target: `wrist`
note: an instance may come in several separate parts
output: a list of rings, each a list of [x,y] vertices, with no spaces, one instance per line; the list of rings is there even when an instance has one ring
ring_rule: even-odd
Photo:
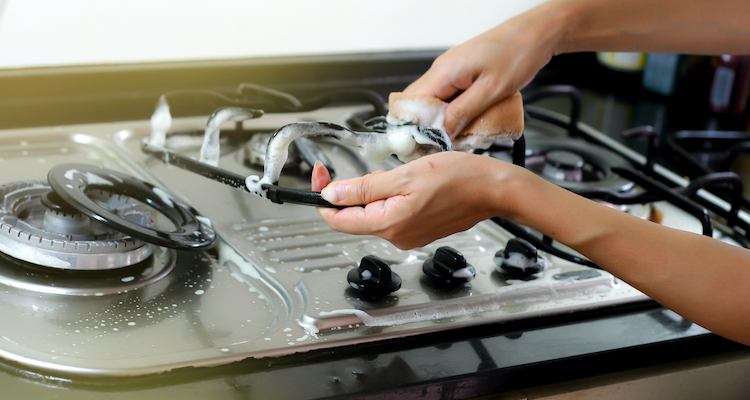
[[[486,185],[490,190],[489,197],[494,208],[492,211],[493,215],[522,224],[527,225],[532,222],[529,208],[534,208],[528,202],[538,198],[539,179],[536,175],[525,169],[516,166],[503,163],[503,165],[494,168],[494,178],[491,185]],[[501,161],[494,160],[500,164]]]
[[[566,0],[551,0],[543,3],[529,10],[510,19],[493,30],[494,37],[498,39],[513,37],[523,46],[527,48],[536,48],[537,53],[550,57],[564,53],[569,52],[572,27],[576,26],[581,10],[576,1]]]

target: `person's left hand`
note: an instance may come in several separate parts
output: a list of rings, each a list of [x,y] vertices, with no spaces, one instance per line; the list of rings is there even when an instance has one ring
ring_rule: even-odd
[[[510,164],[488,157],[458,152],[443,152],[424,157],[400,166],[390,171],[379,171],[360,178],[332,182],[327,170],[321,164],[314,167],[312,178],[312,190],[322,192],[324,199],[336,205],[353,206],[342,209],[324,208],[318,209],[324,219],[334,230],[355,234],[368,234],[382,237],[403,250],[426,245],[438,239],[470,228],[480,221],[504,213],[497,207],[504,208],[510,206],[504,202],[508,189],[508,178],[524,172]]]

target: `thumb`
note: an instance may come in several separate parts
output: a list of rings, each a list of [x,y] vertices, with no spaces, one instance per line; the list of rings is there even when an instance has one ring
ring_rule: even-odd
[[[349,206],[368,204],[378,200],[382,200],[399,194],[393,178],[389,178],[390,172],[371,173],[363,177],[333,182],[326,186],[321,192],[322,198],[333,204]]]
[[[318,192],[326,186],[332,181],[330,174],[326,167],[323,165],[321,161],[317,160],[316,159],[313,169],[311,177],[311,187],[312,191]]]

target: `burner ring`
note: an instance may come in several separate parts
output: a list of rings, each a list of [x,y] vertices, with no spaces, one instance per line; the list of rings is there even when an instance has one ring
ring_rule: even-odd
[[[46,220],[49,212],[57,213],[48,209],[42,205],[40,200],[44,194],[52,190],[46,182],[28,181],[0,186],[0,252],[17,259],[37,265],[68,270],[99,270],[120,268],[140,262],[148,258],[153,253],[153,246],[141,240],[121,233],[113,234],[89,225],[94,230],[87,232],[74,232],[69,230],[65,233],[47,230]],[[87,219],[80,212],[67,217],[78,220]]]
[[[138,263],[121,268],[108,270],[49,270],[32,263],[26,264],[26,261],[9,258],[5,260],[6,255],[0,255],[0,260],[5,261],[0,264],[0,284],[31,292],[47,294],[74,296],[99,296],[122,293],[143,288],[155,284],[169,275],[176,265],[176,254],[174,250],[161,247],[153,251],[155,257],[148,257]],[[151,250],[154,246],[147,245]]]
[[[153,244],[171,248],[189,250],[207,249],[215,243],[216,235],[208,219],[199,215],[195,209],[156,186],[119,172],[85,164],[63,164],[53,167],[48,174],[48,180],[53,190],[58,193],[63,200],[90,217],[113,228]],[[100,188],[109,192],[126,196],[150,206],[165,216],[175,225],[176,229],[171,232],[149,228],[127,220],[110,212],[92,200],[85,193],[88,188]]]

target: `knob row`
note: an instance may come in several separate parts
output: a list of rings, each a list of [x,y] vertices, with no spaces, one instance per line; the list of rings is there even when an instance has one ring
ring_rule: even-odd
[[[367,255],[361,261],[359,267],[349,271],[347,278],[349,285],[366,297],[379,298],[400,289],[402,282],[401,277],[393,271],[387,263],[375,255]],[[449,288],[469,282],[476,277],[476,270],[459,251],[448,246],[444,246],[437,249],[434,256],[423,263],[423,272],[432,280],[436,287],[443,288]],[[536,248],[524,239],[515,238],[508,241],[505,248],[495,254],[494,260],[498,268],[510,276],[523,277],[539,273],[547,269],[547,262],[539,256]]]

